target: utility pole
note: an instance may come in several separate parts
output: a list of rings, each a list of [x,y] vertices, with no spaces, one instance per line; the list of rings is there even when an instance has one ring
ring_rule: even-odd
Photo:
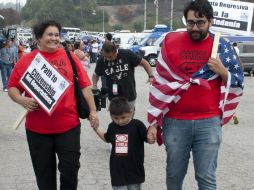
[[[147,5],[146,7],[147,3],[146,5],[147,1],[145,0],[144,1],[144,30],[146,30],[146,23],[147,25],[146,20],[146,13]]]
[[[95,8],[92,12],[93,18],[94,16],[93,27],[93,32],[94,30],[94,23],[96,16],[96,12]]]
[[[103,34],[104,36],[105,28],[105,23],[104,18],[105,20],[104,13],[104,8],[103,11]]]
[[[20,0],[19,1],[18,8],[19,10],[19,14],[21,11],[21,7]]]
[[[83,13],[82,5],[81,1],[83,0],[80,0],[80,14],[82,21],[83,19]]]
[[[173,25],[172,27],[173,23],[173,0],[171,0],[171,8],[170,21],[170,30],[173,30]]]
[[[154,2],[156,6],[156,26],[158,23],[158,9],[159,5],[158,7],[159,1],[160,0],[155,0]]]
[[[80,15],[82,27],[83,27],[84,24],[85,26],[84,22],[85,24],[83,13],[82,0],[80,0]]]

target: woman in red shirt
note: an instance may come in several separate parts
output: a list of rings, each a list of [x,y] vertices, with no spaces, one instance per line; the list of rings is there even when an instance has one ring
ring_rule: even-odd
[[[80,152],[80,122],[76,107],[76,102],[74,92],[73,75],[72,66],[64,49],[58,47],[60,40],[60,34],[61,28],[60,24],[54,21],[45,21],[33,27],[33,31],[38,44],[38,49],[21,57],[12,72],[8,86],[8,92],[13,101],[19,104],[28,110],[25,124],[28,143],[31,157],[36,177],[38,188],[41,190],[56,190],[56,167],[56,154],[59,160],[58,167],[60,174],[60,183],[61,189],[75,190],[77,189]],[[67,80],[70,81],[70,86],[62,96],[52,114],[50,115],[43,110],[31,96],[27,92],[19,82],[21,78],[38,53],[39,53]],[[86,100],[90,110],[89,120],[92,127],[98,126],[99,123],[93,98],[90,86],[90,81],[85,71],[77,58],[71,53],[74,60],[83,94]],[[26,94],[23,96],[23,91]]]

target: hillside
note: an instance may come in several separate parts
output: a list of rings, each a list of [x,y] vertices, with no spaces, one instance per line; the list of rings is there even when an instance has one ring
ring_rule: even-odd
[[[107,27],[112,27],[115,25],[119,25],[123,27],[123,29],[128,29],[125,27],[131,28],[136,24],[142,25],[141,26],[142,30],[143,28],[144,16],[144,4],[132,4],[131,5],[127,5],[105,6],[97,6],[98,10],[103,10],[106,12],[104,13],[108,15],[108,21],[106,24],[110,25]],[[170,16],[171,4],[171,0],[161,0],[159,1],[158,16],[158,23],[161,24],[165,24],[169,26],[170,24]],[[185,2],[188,2],[188,0],[184,0],[180,1],[174,1],[173,24],[173,28],[183,27],[181,20],[182,18],[182,12]],[[156,19],[156,8],[154,4],[155,3],[150,2],[148,3],[147,4],[147,29],[151,29],[155,25]],[[127,15],[124,19],[124,15]]]

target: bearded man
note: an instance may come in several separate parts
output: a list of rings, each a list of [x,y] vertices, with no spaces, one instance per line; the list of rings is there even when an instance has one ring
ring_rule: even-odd
[[[216,171],[219,148],[221,143],[222,137],[221,126],[227,123],[232,117],[239,102],[239,98],[242,94],[244,76],[238,59],[234,50],[229,42],[222,38],[219,39],[218,52],[217,58],[211,57],[212,49],[215,35],[208,31],[213,21],[213,9],[208,0],[195,0],[189,2],[184,9],[184,16],[186,20],[187,31],[181,32],[170,32],[165,38],[161,51],[159,55],[153,82],[150,89],[149,99],[150,105],[148,108],[148,121],[150,125],[147,133],[158,139],[159,136],[157,132],[162,128],[163,139],[166,150],[167,156],[166,176],[167,190],[181,190],[184,178],[187,172],[190,155],[192,151],[193,162],[195,171],[195,178],[197,181],[199,190],[216,190]]]

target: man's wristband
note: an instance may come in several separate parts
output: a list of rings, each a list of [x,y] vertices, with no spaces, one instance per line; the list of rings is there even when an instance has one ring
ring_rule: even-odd
[[[149,75],[148,78],[154,78],[154,75]]]

